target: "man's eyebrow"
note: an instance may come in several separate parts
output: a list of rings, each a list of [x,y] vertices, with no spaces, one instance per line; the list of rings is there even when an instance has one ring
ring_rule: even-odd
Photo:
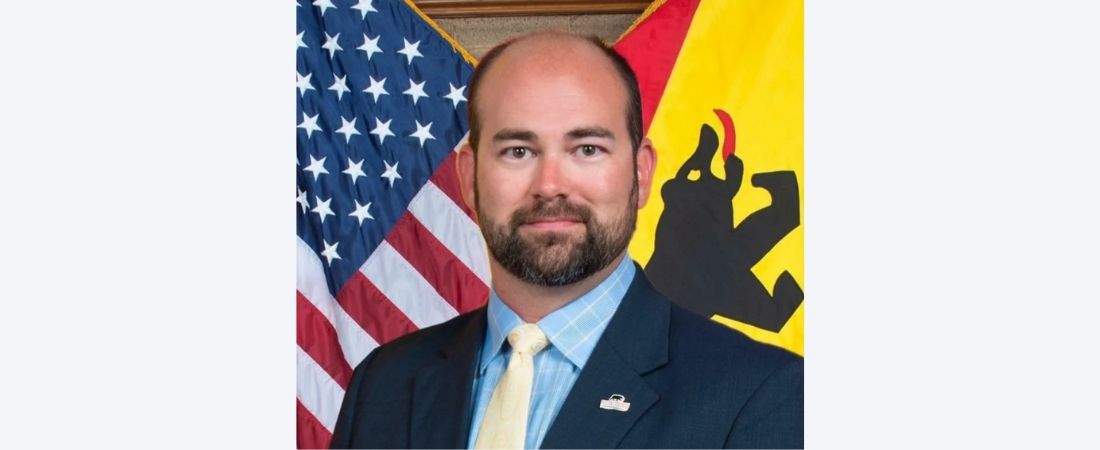
[[[527,130],[506,128],[499,131],[493,135],[492,140],[496,142],[514,140],[528,142],[537,142],[537,137],[534,132]]]
[[[615,135],[609,130],[602,127],[595,126],[593,127],[587,127],[574,129],[568,132],[567,136],[572,139],[589,138],[587,137],[607,138],[613,140],[615,139]]]

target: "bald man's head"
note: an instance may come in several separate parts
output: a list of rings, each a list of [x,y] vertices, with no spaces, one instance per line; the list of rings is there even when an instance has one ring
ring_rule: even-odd
[[[626,60],[612,48],[604,44],[597,36],[583,36],[555,31],[540,31],[516,37],[506,41],[489,50],[478,63],[470,83],[468,105],[468,114],[470,126],[470,145],[476,153],[480,140],[481,125],[478,109],[479,90],[492,87],[483,85],[487,76],[500,59],[519,59],[518,67],[531,66],[524,63],[549,64],[568,66],[577,55],[594,52],[602,56],[621,81],[627,101],[623,104],[626,123],[633,150],[637,151],[642,139],[641,99],[636,76]],[[600,70],[600,67],[576,66],[577,71]]]

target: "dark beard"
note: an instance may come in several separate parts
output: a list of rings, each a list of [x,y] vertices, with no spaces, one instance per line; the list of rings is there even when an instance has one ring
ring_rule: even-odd
[[[507,226],[494,223],[482,214],[479,201],[475,198],[482,233],[493,256],[510,273],[525,282],[548,287],[569,285],[587,278],[612,263],[628,246],[636,225],[637,213],[637,185],[635,181],[626,209],[621,216],[605,224],[596,220],[588,207],[568,203],[560,197],[548,202],[543,201],[514,212]],[[519,235],[519,226],[541,217],[569,217],[582,223],[585,229],[583,236],[579,238],[571,234],[552,232],[543,232],[525,239]]]

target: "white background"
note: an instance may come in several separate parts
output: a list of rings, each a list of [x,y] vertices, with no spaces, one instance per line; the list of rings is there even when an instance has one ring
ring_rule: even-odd
[[[4,297],[0,314],[0,412],[5,446],[227,447],[290,448],[294,447],[294,55],[295,13],[292,2],[250,1],[130,2],[12,2],[0,15],[0,104],[2,221],[0,255]],[[829,2],[808,2],[806,10],[806,257],[807,447],[815,448],[1035,447],[1096,445],[1097,364],[1096,333],[1097,178],[1100,28],[1086,2]]]

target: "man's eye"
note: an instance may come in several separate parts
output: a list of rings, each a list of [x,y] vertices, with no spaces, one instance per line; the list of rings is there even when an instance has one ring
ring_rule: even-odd
[[[594,156],[599,153],[599,148],[595,146],[591,145],[583,145],[578,148],[578,153],[583,156],[589,157]]]
[[[506,156],[517,159],[522,159],[530,155],[530,149],[523,147],[513,147],[506,150]]]

